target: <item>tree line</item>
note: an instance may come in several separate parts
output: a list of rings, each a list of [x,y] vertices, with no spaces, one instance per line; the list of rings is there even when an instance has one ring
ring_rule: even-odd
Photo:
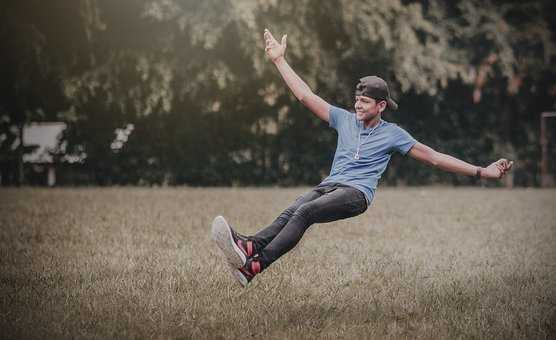
[[[61,184],[126,185],[286,185],[315,184],[328,173],[336,143],[336,133],[312,115],[294,98],[264,54],[263,29],[267,27],[278,35],[288,34],[287,60],[315,92],[334,105],[353,108],[354,85],[360,77],[376,73],[388,81],[400,110],[386,114],[384,119],[398,123],[419,140],[439,150],[477,164],[487,164],[503,156],[517,161],[510,182],[524,186],[539,185],[539,113],[555,109],[556,90],[555,3],[549,0],[511,2],[490,0],[428,1],[379,0],[375,1],[257,0],[49,0],[7,0],[0,21],[0,65],[3,76],[0,94],[0,162],[4,184],[25,184],[26,169],[21,157],[30,150],[19,141],[24,126],[30,122],[61,121],[67,124],[60,148],[53,153],[59,166],[66,169]],[[473,183],[474,179],[445,173],[395,156],[383,178],[387,184]],[[550,139],[550,150],[554,150],[554,138]],[[553,122],[547,130],[556,132]],[[554,156],[549,167],[554,172]]]

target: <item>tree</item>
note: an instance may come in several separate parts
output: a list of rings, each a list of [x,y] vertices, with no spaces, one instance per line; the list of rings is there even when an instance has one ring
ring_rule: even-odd
[[[77,61],[86,43],[84,29],[79,17],[82,2],[70,2],[59,0],[46,2],[34,0],[20,1],[10,0],[5,3],[0,19],[0,43],[3,52],[0,57],[0,65],[3,77],[0,90],[0,114],[2,118],[1,133],[4,137],[1,146],[4,161],[9,172],[17,174],[13,178],[17,184],[24,184],[22,156],[24,152],[23,141],[23,126],[32,121],[52,120],[57,118],[59,113],[69,104],[63,90],[63,81],[65,76],[81,66]]]
[[[82,168],[96,184],[185,184],[210,185],[259,184],[314,184],[327,174],[335,143],[335,133],[321,129],[327,125],[311,115],[289,92],[272,65],[264,56],[262,33],[266,26],[278,34],[289,33],[287,59],[310,86],[330,103],[351,108],[354,87],[359,77],[375,73],[388,80],[395,98],[400,101],[400,110],[385,117],[408,128],[417,138],[445,152],[482,164],[502,154],[522,161],[526,166],[516,182],[534,185],[535,178],[524,174],[535,172],[536,112],[553,105],[554,93],[543,89],[554,88],[554,24],[549,16],[555,5],[548,1],[523,1],[518,3],[466,1],[375,1],[371,2],[298,0],[272,2],[217,0],[202,1],[184,0],[94,0],[38,2],[9,2],[10,14],[2,24],[2,43],[10,53],[0,57],[7,78],[1,110],[5,134],[2,152],[14,141],[14,122],[60,117],[69,124],[65,138],[67,153],[84,155]],[[438,181],[464,184],[474,180],[436,172],[428,168],[395,159],[385,177],[388,183],[425,183]],[[8,39],[13,35],[26,39]]]

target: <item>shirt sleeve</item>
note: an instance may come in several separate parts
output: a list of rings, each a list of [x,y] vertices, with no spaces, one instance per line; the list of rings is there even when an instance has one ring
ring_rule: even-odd
[[[398,152],[403,155],[407,154],[407,153],[417,142],[409,133],[402,128],[396,125],[396,131],[394,135],[393,144],[393,150]]]
[[[329,111],[329,126],[337,130],[342,126],[347,119],[347,114],[349,114],[349,112],[345,110],[335,106],[331,105]]]

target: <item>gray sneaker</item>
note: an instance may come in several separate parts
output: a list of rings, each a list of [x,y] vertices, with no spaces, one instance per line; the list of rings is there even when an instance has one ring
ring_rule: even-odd
[[[233,230],[222,216],[217,216],[212,223],[212,238],[224,255],[230,265],[236,268],[242,268],[246,263],[248,257],[253,255],[254,249],[252,241],[247,240],[245,236],[241,235]]]
[[[240,268],[233,268],[230,264],[230,268],[232,273],[238,282],[245,288],[246,288],[256,275],[260,273],[263,269],[258,255],[248,258],[245,265]]]

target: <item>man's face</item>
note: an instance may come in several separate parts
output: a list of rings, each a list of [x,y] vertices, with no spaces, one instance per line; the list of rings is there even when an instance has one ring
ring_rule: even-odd
[[[356,96],[355,99],[355,105],[354,105],[356,113],[356,117],[358,120],[365,121],[369,120],[375,117],[383,111],[386,107],[386,101],[383,100],[377,101],[375,99],[365,96]]]

